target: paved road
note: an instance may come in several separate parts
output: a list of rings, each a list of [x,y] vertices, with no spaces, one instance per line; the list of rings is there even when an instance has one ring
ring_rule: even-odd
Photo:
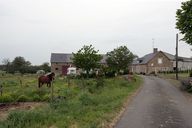
[[[187,100],[178,89],[166,81],[162,79],[156,77],[150,76],[143,76],[144,80],[144,85],[142,89],[139,93],[133,100],[128,107],[124,114],[120,120],[116,125],[115,128],[192,128],[192,103]]]

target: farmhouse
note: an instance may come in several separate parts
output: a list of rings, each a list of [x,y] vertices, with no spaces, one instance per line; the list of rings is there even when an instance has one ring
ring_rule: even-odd
[[[70,67],[75,67],[75,66],[72,61],[73,55],[74,54],[62,53],[52,53],[51,56],[51,71],[57,74],[58,75],[67,75],[67,69]],[[103,57],[100,63],[105,65],[106,63],[106,56],[104,55],[102,55]]]
[[[133,61],[131,68],[131,71],[135,73],[143,73],[147,74],[160,72],[163,71],[174,71],[176,66],[176,63],[175,56],[171,54],[162,51],[158,51],[158,49],[156,48],[154,48],[152,53],[146,55]],[[178,68],[180,71],[187,70],[188,70],[192,69],[192,60],[191,58],[179,57],[178,58]]]

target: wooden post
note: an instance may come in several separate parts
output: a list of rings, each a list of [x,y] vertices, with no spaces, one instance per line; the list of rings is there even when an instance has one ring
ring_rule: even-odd
[[[53,95],[54,91],[53,84],[53,80],[51,83],[51,100],[53,103]]]
[[[3,87],[4,86],[0,85],[0,89],[1,97],[3,92]]]
[[[178,80],[178,34],[176,34],[176,80]]]

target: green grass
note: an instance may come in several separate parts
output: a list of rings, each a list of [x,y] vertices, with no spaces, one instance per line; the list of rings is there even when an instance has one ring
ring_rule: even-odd
[[[57,78],[54,83],[54,97],[55,97],[53,102],[48,102],[48,105],[38,108],[31,110],[27,110],[13,111],[9,114],[7,119],[0,122],[0,128],[25,128],[23,127],[32,128],[45,128],[49,127],[68,128],[72,127],[76,128],[99,128],[104,126],[102,125],[111,121],[116,115],[120,110],[123,104],[126,100],[128,96],[138,89],[142,82],[142,80],[140,77],[136,77],[137,81],[135,82],[127,82],[124,78],[118,77],[116,78],[104,79],[104,84],[101,86],[97,86],[98,82],[94,79],[84,80],[72,80],[69,88],[66,80]],[[17,81],[17,77],[13,76],[8,78],[1,78],[5,83],[5,95],[9,94],[11,97],[14,94],[13,100],[18,100],[18,99],[26,101],[44,101],[43,98],[46,99],[50,97],[50,89],[45,86],[39,90],[35,85],[36,81],[36,77],[32,76],[22,77],[24,84],[21,86]],[[12,80],[12,84],[7,84],[8,80]],[[28,83],[26,87],[26,83]]]
[[[172,79],[176,79],[176,74],[174,73],[162,73],[158,74],[158,75],[164,78]],[[189,73],[178,73],[179,80],[180,78],[181,80],[189,77]]]

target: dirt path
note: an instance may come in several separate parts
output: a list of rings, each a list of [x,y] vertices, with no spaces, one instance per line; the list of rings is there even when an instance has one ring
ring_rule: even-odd
[[[160,78],[155,77],[151,76],[144,76],[144,85],[141,91],[140,92],[130,104],[122,117],[116,125],[115,128],[192,128],[192,103],[188,100],[186,98],[177,88],[173,86],[168,82]]]

